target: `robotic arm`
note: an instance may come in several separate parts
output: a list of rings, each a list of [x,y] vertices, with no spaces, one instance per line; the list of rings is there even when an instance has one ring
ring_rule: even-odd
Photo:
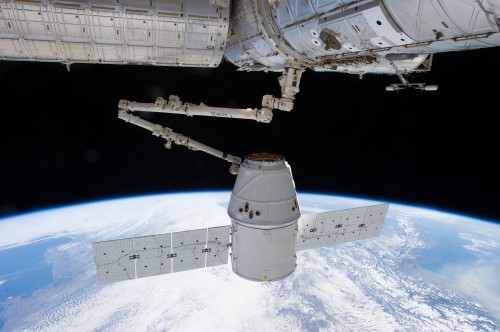
[[[238,171],[241,161],[240,157],[230,155],[199,142],[181,134],[175,132],[171,129],[167,127],[163,127],[160,125],[152,123],[129,113],[125,109],[120,109],[118,113],[118,117],[123,120],[131,123],[143,128],[151,131],[153,135],[164,138],[167,142],[164,146],[170,150],[172,142],[179,145],[185,146],[194,151],[201,151],[225,160],[231,163],[231,166],[229,170],[230,173],[236,175]]]
[[[120,100],[119,107],[118,117],[123,120],[134,124],[147,130],[151,131],[154,136],[162,137],[167,141],[165,147],[170,150],[172,142],[179,145],[185,146],[194,151],[201,151],[225,160],[231,163],[230,174],[237,174],[241,161],[240,157],[230,155],[199,142],[181,134],[175,132],[171,129],[157,124],[152,123],[130,113],[135,111],[179,114],[183,114],[189,116],[206,116],[245,119],[250,119],[260,122],[269,123],[272,119],[272,109],[277,109],[285,111],[291,111],[293,107],[293,103],[295,96],[299,91],[299,83],[304,69],[291,67],[286,67],[282,76],[279,79],[282,97],[277,99],[271,95],[264,95],[261,109],[253,109],[249,108],[245,109],[211,107],[202,103],[198,105],[189,103],[182,102],[178,96],[172,95],[166,100],[160,97],[153,103],[146,103],[124,100]]]
[[[259,110],[250,108],[244,109],[212,107],[206,105],[202,103],[198,105],[182,102],[178,96],[171,95],[168,100],[158,97],[155,103],[143,103],[132,101],[120,100],[119,104],[119,108],[123,110],[134,112],[134,111],[153,112],[163,113],[182,114],[189,116],[207,116],[229,118],[248,119],[255,120],[259,122],[269,123],[272,118],[272,113],[271,109],[264,107]]]
[[[259,122],[268,123],[272,120],[273,115],[272,110],[276,109],[284,111],[291,111],[293,107],[295,95],[299,92],[299,85],[301,76],[304,71],[302,68],[286,67],[279,79],[279,83],[281,87],[281,98],[277,98],[270,95],[263,96],[262,105],[262,109],[252,108],[241,109],[233,108],[211,107],[202,103],[198,105],[184,102],[176,95],[170,95],[168,101],[160,97],[153,103],[146,103],[124,100],[120,100],[119,104],[119,108],[126,111],[131,112],[139,111],[144,112],[155,112],[162,113],[183,114],[189,116],[207,116],[228,118],[247,119],[254,120]]]

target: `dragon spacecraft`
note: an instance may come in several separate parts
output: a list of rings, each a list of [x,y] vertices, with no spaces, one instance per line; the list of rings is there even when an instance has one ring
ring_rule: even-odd
[[[388,204],[382,204],[314,214],[301,215],[300,209],[290,167],[281,155],[266,154],[250,154],[241,165],[236,180],[227,209],[232,225],[92,243],[99,283],[107,283],[171,273],[226,264],[230,258],[233,272],[239,276],[252,281],[276,281],[290,276],[296,268],[297,251],[310,249],[364,239],[379,235],[388,209]]]
[[[389,206],[384,204],[306,215],[302,216],[290,167],[282,155],[266,153],[256,153],[248,155],[243,162],[240,157],[228,154],[175,132],[171,129],[131,114],[124,106],[127,102],[121,101],[119,105],[118,118],[148,130],[167,141],[165,147],[170,148],[172,142],[196,151],[201,151],[230,162],[230,173],[237,175],[227,210],[232,225],[92,243],[98,279],[101,284],[226,264],[230,253],[233,272],[244,278],[255,281],[270,281],[282,279],[292,274],[296,267],[297,251],[370,238],[379,235]]]
[[[163,66],[216,67],[224,59],[245,71],[280,71],[281,96],[264,95],[261,108],[253,118],[258,121],[269,123],[273,109],[288,111],[292,110],[302,74],[308,68],[315,71],[349,73],[361,76],[371,73],[398,75],[400,82],[386,86],[388,91],[412,88],[428,91],[436,90],[438,86],[409,82],[409,74],[430,71],[434,53],[500,46],[500,3],[495,0],[231,0],[0,0],[0,59],[7,60],[60,62],[69,66],[73,63],[136,64]],[[213,109],[203,115],[230,117],[246,112],[228,109]],[[207,108],[202,103],[199,108]]]

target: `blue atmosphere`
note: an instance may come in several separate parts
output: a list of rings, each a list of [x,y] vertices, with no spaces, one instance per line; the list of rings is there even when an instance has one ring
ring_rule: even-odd
[[[47,240],[0,251],[0,280],[4,281],[0,286],[0,303],[11,297],[27,297],[32,295],[35,291],[48,285],[53,282],[52,271],[52,264],[45,260],[44,254],[49,248],[58,246],[69,242],[72,239],[66,238],[56,238],[58,239]],[[4,325],[3,321],[0,318],[0,329]],[[0,304],[0,314],[3,310],[3,306]]]

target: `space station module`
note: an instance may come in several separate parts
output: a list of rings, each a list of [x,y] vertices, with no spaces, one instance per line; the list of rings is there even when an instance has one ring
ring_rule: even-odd
[[[244,71],[276,71],[288,74],[280,79],[281,87],[287,86],[282,96],[284,100],[267,101],[278,109],[289,110],[303,70],[309,68],[316,71],[341,72],[362,76],[367,73],[404,74],[430,70],[434,53],[500,46],[500,3],[496,0],[309,0],[303,1],[279,0],[0,0],[0,59],[7,60],[60,62],[68,64],[75,63],[137,64],[160,66],[217,67],[224,58]]]

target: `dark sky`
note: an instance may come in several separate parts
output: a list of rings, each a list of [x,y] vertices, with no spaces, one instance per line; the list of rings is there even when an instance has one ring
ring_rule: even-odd
[[[243,156],[252,152],[270,151],[285,155],[292,168],[298,191],[321,192],[426,206],[500,222],[500,153],[499,106],[500,48],[437,55],[430,73],[414,75],[413,81],[439,85],[438,92],[403,91],[395,93],[385,91],[385,86],[398,80],[393,76],[366,75],[362,80],[346,74],[305,72],[292,113],[276,111],[272,123],[265,124],[242,120],[155,114],[142,116],[228,153]],[[175,94],[185,101],[213,106],[259,107],[263,94],[280,94],[276,73],[246,73],[225,62],[215,69],[73,64],[69,73],[62,64],[15,62],[0,62],[0,81],[2,97],[0,125],[0,216],[99,199],[145,194],[196,190],[231,189],[235,179],[228,171],[229,163],[176,145],[169,152],[163,148],[164,140],[151,136],[148,131],[117,119],[117,104],[120,99],[153,102],[156,97]]]

